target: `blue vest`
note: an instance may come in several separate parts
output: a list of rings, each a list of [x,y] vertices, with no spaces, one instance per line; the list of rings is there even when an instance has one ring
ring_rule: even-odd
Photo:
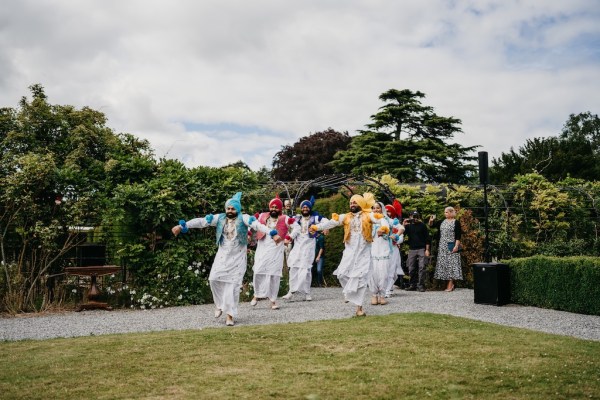
[[[308,225],[310,228],[310,226],[318,224],[322,218],[322,217],[319,213],[315,212],[311,212]],[[296,223],[300,225],[301,225],[301,218],[303,218],[304,217],[300,214],[301,215],[296,215]],[[311,233],[309,229],[309,236],[310,238],[314,238],[320,233],[317,233],[319,232]]]
[[[248,234],[248,228],[244,222],[241,214],[239,214],[235,221],[237,222],[236,227],[237,240],[238,240],[240,245],[246,246],[248,242],[247,232]],[[224,225],[227,218],[225,212],[219,215],[216,227],[216,242],[218,246],[221,243],[223,232]]]

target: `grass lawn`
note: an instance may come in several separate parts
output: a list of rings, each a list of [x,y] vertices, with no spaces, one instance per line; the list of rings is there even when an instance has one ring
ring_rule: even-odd
[[[495,399],[551,399],[600,398],[600,342],[552,335],[449,316],[415,313],[303,323],[120,335],[0,343],[0,399],[7,399],[185,399],[270,399],[422,399],[426,398]]]

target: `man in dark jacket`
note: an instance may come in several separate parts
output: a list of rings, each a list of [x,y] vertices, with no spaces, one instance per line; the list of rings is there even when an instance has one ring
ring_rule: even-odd
[[[413,211],[408,219],[402,221],[405,228],[405,242],[409,244],[409,249],[407,262],[410,278],[410,286],[404,290],[425,292],[426,271],[426,267],[430,254],[430,237],[428,229],[425,224],[421,221],[418,211]]]

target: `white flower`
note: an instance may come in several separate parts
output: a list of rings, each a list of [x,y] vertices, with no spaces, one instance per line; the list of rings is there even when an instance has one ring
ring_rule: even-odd
[[[200,271],[196,269],[194,272],[194,274],[198,275]]]
[[[160,279],[161,278],[161,274],[158,274],[157,277],[158,278]]]
[[[183,295],[182,297],[181,293],[178,297],[178,300],[182,300]]]
[[[112,273],[110,277],[112,278],[115,278],[115,275],[113,274]]]
[[[73,290],[72,288],[72,293],[77,293],[77,289],[75,287]]]
[[[192,265],[188,266],[188,270],[192,270],[192,266],[190,266]]]

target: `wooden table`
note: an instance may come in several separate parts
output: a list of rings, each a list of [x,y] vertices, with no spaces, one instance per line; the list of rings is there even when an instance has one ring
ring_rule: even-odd
[[[121,271],[122,267],[113,265],[104,265],[102,266],[70,267],[65,267],[65,272],[70,275],[89,276],[91,277],[91,282],[88,294],[88,302],[80,305],[77,310],[78,311],[94,309],[99,309],[112,310],[108,303],[97,301],[100,293],[97,286],[97,276],[109,275]]]

